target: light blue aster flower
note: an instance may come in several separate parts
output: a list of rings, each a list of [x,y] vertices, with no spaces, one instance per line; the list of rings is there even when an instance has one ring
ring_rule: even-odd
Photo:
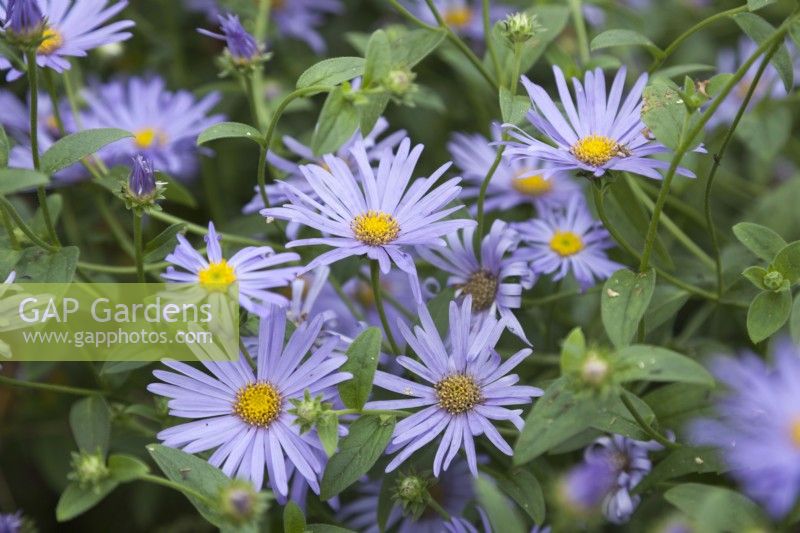
[[[477,42],[483,42],[485,38],[482,17],[482,8],[480,0],[434,0],[434,4],[447,25],[457,34]],[[410,10],[422,20],[432,25],[439,25],[427,4],[424,0],[413,0],[409,5]],[[509,7],[493,3],[490,7],[490,21],[492,25],[506,16],[513,9]]]

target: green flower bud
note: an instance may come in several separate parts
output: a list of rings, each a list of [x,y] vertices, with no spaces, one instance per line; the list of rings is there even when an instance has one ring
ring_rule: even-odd
[[[226,519],[234,524],[239,525],[256,520],[267,510],[268,504],[266,495],[255,490],[251,483],[243,480],[234,480],[221,490],[219,503],[222,514]]]
[[[524,13],[514,13],[509,15],[501,24],[501,29],[503,37],[512,45],[524,43],[532,39],[542,28],[538,23],[535,15],[531,15]]]
[[[296,416],[294,423],[300,427],[301,434],[307,432],[319,422],[324,414],[331,409],[331,404],[326,402],[322,402],[322,395],[312,398],[308,390],[305,390],[303,399],[289,399],[294,407],[288,411]]]
[[[784,283],[784,276],[780,272],[776,271],[771,271],[764,275],[763,282],[764,286],[771,290],[776,291],[781,289]]]
[[[588,352],[582,364],[580,373],[582,381],[595,387],[602,385],[608,377],[610,372],[610,366],[608,361],[597,352],[593,350]]]
[[[394,499],[401,504],[403,511],[416,519],[425,511],[428,502],[431,496],[428,491],[431,482],[423,476],[413,473],[405,474],[400,476],[395,487]]]
[[[76,453],[72,452],[72,472],[68,475],[68,479],[75,481],[82,487],[87,487],[97,489],[100,482],[106,479],[110,474],[104,456],[98,452],[92,454],[85,452]]]

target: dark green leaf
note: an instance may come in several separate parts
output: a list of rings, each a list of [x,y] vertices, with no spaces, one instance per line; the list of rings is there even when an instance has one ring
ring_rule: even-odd
[[[149,469],[148,465],[136,457],[125,455],[116,454],[110,456],[108,460],[108,467],[110,471],[111,477],[114,481],[122,483],[132,481],[137,479],[144,475],[149,473]]]
[[[392,63],[392,52],[388,36],[385,31],[379,29],[374,32],[368,42],[366,52],[366,62],[364,66],[364,74],[362,80],[362,86],[368,88],[378,84],[389,73]]]
[[[260,145],[264,145],[264,139],[260,131],[249,125],[236,122],[221,122],[213,125],[204,130],[197,138],[197,145],[202,145],[215,140],[221,139],[238,138],[250,140]]]
[[[777,254],[771,266],[771,270],[779,272],[793,285],[800,282],[800,241],[795,241],[782,248]]]
[[[338,385],[339,393],[345,407],[353,409],[361,409],[368,400],[372,386],[373,379],[380,355],[382,333],[379,328],[372,327],[365,330],[351,343],[346,354],[348,358],[345,364],[341,367],[341,371],[353,373],[353,378]]]
[[[166,200],[190,207],[197,207],[197,202],[190,190],[181,183],[170,176],[161,172],[156,172],[157,180],[166,182],[164,196]]]
[[[52,254],[41,249],[32,247],[25,249],[15,267],[18,276],[18,280],[35,283],[67,283],[73,280],[79,254],[79,249],[73,245],[63,248]]]
[[[519,468],[513,470],[508,476],[502,475],[497,477],[498,487],[509,496],[527,513],[534,522],[540,524],[544,523],[545,517],[545,504],[544,495],[541,486],[535,476],[530,471]]]
[[[641,46],[646,48],[653,57],[659,57],[663,55],[663,51],[649,39],[636,31],[624,29],[612,29],[603,32],[595,37],[591,42],[591,50],[593,51],[609,47],[624,46],[628,47],[633,46]]]
[[[357,109],[359,117],[359,127],[362,132],[371,132],[378,120],[385,110],[390,100],[390,95],[387,91],[374,94],[368,94],[366,102],[359,102]]]
[[[733,16],[733,19],[746,34],[760,45],[770,38],[775,32],[775,28],[768,22],[759,16],[751,13],[740,13]],[[771,62],[778,72],[783,82],[785,88],[787,92],[792,92],[794,85],[794,69],[791,57],[785,45],[781,44],[772,58]]]
[[[392,39],[391,44],[392,64],[394,68],[412,68],[435,50],[442,43],[446,36],[445,32],[438,29],[434,30],[419,29],[401,33],[397,38]]]
[[[766,6],[776,2],[778,0],[747,0],[747,6],[750,11],[755,11],[761,9]]]
[[[325,524],[311,524],[306,527],[306,531],[313,533],[355,533],[354,531],[349,529],[333,525]]]
[[[296,86],[298,89],[313,86],[326,86],[333,87],[347,81],[362,75],[364,71],[365,59],[360,57],[338,57],[323,60],[313,65],[309,68],[298,78]]]
[[[72,519],[84,513],[96,505],[101,501],[112,491],[117,487],[117,483],[109,479],[102,482],[96,487],[89,487],[83,488],[75,482],[69,484],[61,495],[56,508],[56,519],[60,522],[64,522]]]
[[[675,88],[661,80],[656,80],[653,84],[646,87],[643,96],[642,118],[646,126],[650,129],[657,140],[674,150],[680,145],[683,128],[688,111],[679,92]],[[692,129],[698,118],[698,114],[694,112],[688,124],[688,129]]]
[[[688,446],[683,446],[669,452],[667,456],[657,462],[651,472],[635,489],[638,494],[659,483],[692,474],[713,473],[725,472],[724,463],[716,450],[705,448],[696,448]]]
[[[623,381],[633,381],[638,380],[660,382],[679,382],[713,386],[714,380],[705,368],[695,361],[683,355],[661,347],[644,345],[634,345],[621,349],[618,353],[616,365],[619,369],[616,374],[617,378]]]
[[[475,486],[479,503],[486,513],[488,517],[493,531],[508,533],[523,533],[525,530],[523,522],[520,518],[514,511],[509,502],[496,487],[493,482],[484,477],[479,477],[475,482]]]
[[[47,174],[30,169],[14,168],[0,168],[0,195],[9,195],[17,192],[30,190],[40,186],[44,186],[48,184],[50,180]]]
[[[348,436],[341,441],[339,451],[330,458],[326,467],[321,484],[321,499],[326,500],[338,494],[356,481],[371,468],[384,451],[394,430],[395,422],[394,417],[380,416],[362,416],[350,426]]]
[[[305,533],[306,529],[306,520],[303,512],[297,504],[289,500],[284,509],[283,518],[283,531],[286,533]]]
[[[74,403],[70,411],[69,420],[73,435],[80,450],[89,453],[101,453],[104,457],[108,449],[111,428],[110,421],[110,409],[104,398],[100,396],[89,396]]]
[[[582,367],[586,350],[586,342],[585,337],[581,329],[578,327],[572,330],[563,342],[561,351],[560,362],[562,374],[579,371]]]
[[[614,273],[604,284],[601,299],[601,310],[602,320],[609,338],[617,348],[628,345],[637,331],[638,325],[645,313],[654,292],[656,277],[655,271],[651,268],[647,273],[638,274],[626,269],[621,269]]]
[[[54,143],[41,157],[41,168],[44,173],[51,175],[59,170],[63,169],[98,151],[105,146],[122,139],[133,136],[130,132],[114,128],[85,130],[65,136]]]
[[[145,262],[155,262],[163,260],[165,256],[175,248],[177,244],[176,235],[183,232],[187,225],[183,223],[177,223],[171,225],[155,237],[145,244],[143,252]]]
[[[800,297],[795,298],[792,308],[790,324],[790,332],[795,344],[800,345]]]
[[[341,88],[337,88],[329,94],[321,111],[312,138],[312,147],[315,154],[320,155],[334,152],[354,134],[359,126],[359,115],[353,103],[346,98]]]
[[[754,502],[742,495],[732,490],[722,487],[691,483],[676,486],[666,491],[663,497],[688,516],[697,527],[699,531],[706,533],[755,530],[763,520],[760,510]]]
[[[338,417],[332,413],[328,413],[320,419],[316,426],[317,432],[326,454],[330,457],[336,452],[339,438]]]
[[[787,321],[791,312],[792,298],[790,290],[780,292],[763,292],[757,295],[749,307],[747,317],[747,328],[749,336],[755,344],[762,341],[780,329]]]
[[[657,285],[650,305],[645,315],[644,319],[647,332],[653,331],[671,319],[674,319],[677,315],[679,310],[685,305],[689,298],[689,293],[681,289],[668,285]]]
[[[503,123],[520,124],[531,107],[530,99],[527,96],[521,95],[512,96],[511,92],[505,87],[501,87],[499,94],[499,101]]]
[[[6,133],[4,128],[0,124],[0,169],[7,167],[9,158],[10,144]]]
[[[758,224],[746,222],[736,224],[732,229],[734,234],[741,243],[757,256],[766,261],[771,262],[782,248],[787,244],[781,236],[771,229]]]

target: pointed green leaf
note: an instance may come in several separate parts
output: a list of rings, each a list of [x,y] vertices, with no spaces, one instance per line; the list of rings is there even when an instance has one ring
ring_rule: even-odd
[[[623,46],[627,47],[634,46],[641,46],[647,49],[650,54],[654,57],[658,57],[662,56],[664,52],[649,39],[645,36],[636,31],[624,29],[612,29],[603,32],[596,36],[591,42],[591,50],[594,51],[601,49],[610,47]]]
[[[15,267],[18,279],[33,283],[67,283],[73,280],[79,254],[79,249],[74,246],[67,246],[52,254],[37,247],[26,248]]]
[[[0,195],[9,195],[17,192],[30,190],[40,186],[46,186],[50,181],[48,175],[31,169],[13,168],[0,168]]]
[[[284,508],[283,519],[283,531],[286,533],[305,533],[306,529],[306,520],[303,512],[297,504],[292,501],[289,501]]]
[[[752,266],[747,268],[742,272],[742,276],[749,280],[754,286],[762,290],[769,290],[764,284],[764,276],[766,276],[768,272],[765,268],[757,266]]]
[[[340,371],[353,373],[353,378],[338,385],[340,397],[345,406],[352,409],[361,409],[368,399],[371,391],[374,376],[380,356],[382,333],[379,328],[372,327],[363,331],[351,344],[346,353],[348,359]]]
[[[372,34],[368,42],[366,52],[366,62],[364,66],[364,74],[362,80],[362,87],[372,87],[380,82],[388,73],[392,64],[392,52],[388,36],[385,31],[379,29]]]
[[[792,298],[790,290],[780,292],[763,292],[757,295],[749,307],[747,317],[747,328],[749,336],[754,343],[760,342],[779,330],[787,321],[791,312]]]
[[[135,480],[149,473],[149,468],[147,464],[135,457],[127,455],[115,454],[109,457],[108,462],[108,467],[113,480],[121,483]]]
[[[328,96],[320,113],[312,138],[312,148],[315,154],[320,155],[334,152],[343,144],[350,139],[359,127],[359,116],[356,108],[353,103],[346,98],[341,88],[335,88]]]
[[[771,4],[776,2],[778,0],[747,0],[747,6],[749,11],[755,11],[763,8]]]
[[[67,167],[96,152],[108,144],[133,136],[130,132],[113,128],[85,130],[65,136],[54,143],[41,157],[41,168],[44,173],[51,175],[56,172]]]
[[[100,396],[89,396],[74,403],[70,411],[69,420],[73,435],[80,450],[89,453],[101,453],[104,457],[108,449],[111,428],[110,419],[110,409],[104,398]]]
[[[763,518],[758,506],[751,500],[733,490],[721,487],[694,483],[687,483],[673,487],[664,493],[665,499],[687,515],[697,527],[699,531],[706,533],[757,530],[763,522]]]
[[[527,96],[521,95],[512,95],[510,91],[505,87],[501,87],[499,94],[499,102],[501,110],[501,115],[504,123],[519,124],[522,122],[531,106],[530,100]]]
[[[435,50],[444,40],[446,36],[445,32],[439,29],[434,30],[422,29],[418,29],[401,33],[398,37],[391,40],[391,46],[392,64],[394,68],[412,68]]]
[[[692,474],[713,473],[720,473],[726,470],[725,464],[717,450],[709,448],[697,448],[689,446],[683,446],[670,451],[669,454],[656,463],[653,469],[635,489],[636,493],[641,493],[661,482]]]
[[[91,509],[101,501],[119,485],[114,481],[109,479],[99,483],[97,487],[82,487],[75,482],[69,484],[61,495],[56,507],[56,518],[58,522],[64,522],[72,519]]]
[[[740,13],[733,16],[734,20],[745,33],[758,44],[762,44],[774,34],[775,28],[768,22],[759,16],[752,13]],[[789,53],[785,44],[781,44],[772,58],[771,62],[780,75],[787,92],[792,92],[794,85],[794,67]]]
[[[793,285],[800,282],[800,241],[795,241],[782,248],[777,254],[771,266],[771,270],[779,272]]]
[[[502,475],[496,476],[499,488],[515,501],[519,505],[521,509],[527,513],[534,522],[540,524],[544,523],[545,517],[545,501],[543,491],[539,482],[533,474],[527,470],[518,468],[511,471],[509,475]]]
[[[601,312],[602,320],[609,338],[617,348],[628,345],[634,337],[640,321],[644,315],[652,297],[655,287],[656,275],[653,268],[642,274],[638,274],[626,269],[621,269],[616,272],[605,282],[601,298]]]
[[[333,87],[362,75],[364,71],[365,59],[360,57],[336,57],[323,60],[309,67],[298,79],[296,85],[297,89],[313,86],[326,86]]]
[[[618,369],[615,373],[616,377],[622,381],[680,382],[693,384],[714,386],[714,379],[704,367],[695,361],[683,355],[661,347],[645,345],[633,345],[621,349],[618,353],[615,365]]]
[[[332,413],[328,413],[319,420],[316,426],[317,432],[326,454],[330,457],[335,453],[338,445],[339,437],[338,417]]]
[[[197,138],[197,146],[202,145],[215,140],[235,138],[246,139],[250,140],[260,145],[264,145],[264,138],[260,131],[249,125],[236,122],[221,122],[213,125],[204,130]]]
[[[572,330],[563,342],[561,351],[560,362],[562,374],[566,374],[571,372],[580,371],[583,363],[586,352],[586,340],[581,328],[577,327]]]
[[[681,144],[681,138],[688,111],[681,95],[672,85],[666,83],[662,80],[655,80],[652,84],[645,88],[643,95],[642,119],[657,140],[674,150]],[[692,128],[700,116],[695,111],[689,119],[688,129]],[[693,145],[695,140],[691,140]]]
[[[486,513],[488,517],[493,531],[508,533],[525,533],[524,524],[520,517],[515,513],[508,499],[498,490],[493,481],[490,481],[487,477],[481,476],[475,482],[475,486],[479,503]]]
[[[177,244],[176,236],[180,233],[183,233],[186,227],[186,223],[177,223],[171,225],[155,237],[146,243],[143,252],[145,262],[153,262],[162,261],[166,255],[174,249]]]
[[[771,262],[782,248],[787,244],[783,238],[770,228],[755,223],[744,222],[736,224],[732,229],[735,236],[743,245],[760,258],[766,261]]]

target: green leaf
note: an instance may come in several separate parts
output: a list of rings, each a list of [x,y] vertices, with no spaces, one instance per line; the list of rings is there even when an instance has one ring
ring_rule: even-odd
[[[316,425],[316,429],[321,442],[326,453],[330,457],[335,453],[338,445],[339,437],[338,417],[332,413],[328,413],[322,417]]]
[[[443,289],[432,299],[428,303],[428,309],[433,321],[436,326],[439,333],[443,336],[447,334],[449,327],[449,307],[455,296],[455,290],[449,287]]]
[[[774,160],[783,150],[791,136],[793,125],[793,116],[785,111],[782,105],[760,107],[756,112],[749,112],[745,114],[736,130],[737,137],[753,156],[764,163]]]
[[[764,283],[764,277],[769,273],[765,268],[757,266],[751,266],[742,271],[742,276],[749,280],[754,286],[761,290],[770,290]]]
[[[675,88],[661,80],[657,80],[644,89],[643,98],[642,118],[645,124],[651,131],[657,140],[674,150],[680,145],[682,131],[688,111],[679,92]],[[698,118],[698,113],[693,113],[688,125],[688,129],[692,129]]]
[[[303,512],[297,504],[292,501],[289,501],[284,508],[283,519],[283,531],[286,533],[305,533],[306,529],[306,520]]]
[[[349,529],[333,525],[325,524],[311,524],[306,527],[306,531],[313,533],[355,533],[354,531]]]
[[[0,169],[7,167],[9,158],[10,144],[6,133],[4,128],[0,124]]]
[[[515,501],[519,505],[522,510],[526,512],[535,523],[542,524],[545,519],[545,501],[543,492],[541,486],[535,476],[530,472],[526,470],[518,468],[513,470],[508,476],[502,475],[496,477],[499,488]]]
[[[525,530],[523,522],[520,518],[514,511],[509,502],[497,489],[493,482],[482,476],[474,481],[479,503],[486,513],[488,517],[493,531],[508,533],[523,533]]]
[[[585,337],[580,327],[576,327],[571,331],[563,342],[560,359],[560,363],[562,374],[566,374],[572,372],[580,371],[583,364],[586,351],[586,342]]]
[[[742,222],[735,225],[732,229],[735,236],[743,245],[760,258],[766,261],[771,262],[780,250],[784,248],[787,244],[783,238],[770,228],[758,224],[746,222]]]
[[[165,256],[175,248],[177,244],[176,236],[180,233],[183,233],[186,227],[186,223],[177,223],[169,226],[158,235],[146,243],[144,247],[143,254],[145,262],[155,262],[163,260]]]
[[[646,48],[653,57],[661,57],[665,53],[649,39],[636,31],[624,29],[612,29],[603,32],[595,37],[591,42],[591,50],[594,51],[605,48],[620,46],[641,46]]]
[[[26,191],[41,186],[47,185],[50,181],[48,175],[31,169],[13,168],[0,168],[0,195],[9,195],[21,191]]]
[[[80,450],[89,453],[95,453],[100,452],[104,457],[108,449],[111,428],[110,417],[110,408],[103,397],[95,395],[84,398],[74,403],[70,411],[69,420],[73,435]]]
[[[260,131],[249,125],[236,122],[221,122],[213,125],[204,130],[197,138],[197,146],[202,145],[215,140],[222,139],[238,138],[250,140],[262,146],[265,141]]]
[[[752,342],[757,343],[762,341],[780,329],[787,321],[791,312],[792,298],[790,290],[780,292],[763,292],[757,295],[749,307],[747,317],[747,329]]]
[[[794,301],[791,312],[790,329],[791,336],[796,345],[800,345],[800,295]]]
[[[111,477],[114,481],[122,483],[136,480],[142,476],[148,474],[150,469],[146,463],[135,457],[127,455],[116,454],[109,456],[108,463],[108,467],[110,471]]]
[[[666,456],[657,462],[652,470],[635,489],[636,493],[641,493],[661,482],[692,474],[715,473],[720,473],[726,470],[723,460],[716,450],[708,448],[698,448],[687,446],[683,446],[670,451]]]
[[[194,490],[215,502],[223,488],[231,481],[222,471],[214,467],[204,460],[182,451],[157,444],[150,444],[146,448],[156,463],[170,480]],[[193,496],[185,495],[205,519],[218,527],[222,527],[223,523],[216,510],[211,508],[203,501]]]
[[[52,254],[37,247],[26,248],[15,267],[18,279],[33,283],[67,283],[73,280],[79,254],[79,249],[73,245],[63,248]]]
[[[96,487],[89,487],[83,488],[75,482],[69,484],[61,495],[56,507],[56,518],[58,522],[64,522],[72,519],[84,513],[96,505],[119,485],[111,479],[100,482]]]
[[[189,207],[196,208],[198,204],[190,190],[181,183],[172,177],[162,172],[157,172],[155,173],[157,180],[166,182],[164,194],[165,200]]]
[[[340,450],[330,458],[323,474],[320,497],[323,500],[327,500],[338,494],[356,481],[371,468],[384,451],[392,435],[395,424],[395,418],[384,416],[361,416],[349,427],[349,433],[340,443]]]
[[[324,86],[333,87],[364,74],[365,59],[360,57],[337,57],[323,60],[309,67],[298,79],[296,85],[297,89],[313,86]]]
[[[757,505],[751,500],[735,491],[722,487],[693,483],[677,485],[664,493],[665,499],[687,515],[697,527],[698,531],[708,533],[755,530],[764,521]]]
[[[776,2],[778,0],[747,0],[747,7],[749,11],[755,11],[763,8],[771,4]]]
[[[719,93],[727,84],[734,75],[730,73],[722,73],[716,75],[709,79],[706,88],[706,93],[708,97],[712,98],[716,97]]]
[[[646,329],[648,333],[654,330],[667,322],[667,321],[676,317],[680,309],[685,305],[689,298],[689,293],[681,289],[668,285],[657,285],[654,291],[653,297],[644,318]]]
[[[796,241],[785,246],[777,253],[771,266],[771,269],[779,272],[793,285],[800,282],[800,241]]]
[[[412,68],[430,54],[437,49],[439,45],[443,42],[446,36],[445,32],[439,29],[434,30],[422,29],[418,29],[401,33],[399,36],[391,40],[391,47],[392,63],[394,68]]]
[[[99,150],[109,144],[133,136],[130,132],[113,128],[95,129],[86,130],[65,136],[54,143],[41,157],[41,167],[43,172],[50,175],[75,163]]]
[[[615,374],[621,381],[633,381],[637,380],[657,382],[680,382],[693,384],[714,386],[714,379],[702,365],[683,355],[661,347],[645,345],[633,345],[622,349],[618,352],[615,364],[618,368]]]
[[[384,112],[391,98],[389,92],[381,92],[367,95],[366,102],[359,102],[356,107],[359,115],[359,127],[361,131],[371,132],[380,117]]]
[[[751,13],[740,13],[733,16],[733,19],[746,34],[760,45],[770,38],[775,32],[775,28],[768,22],[759,16]],[[794,67],[790,56],[785,44],[781,44],[772,58],[771,62],[778,72],[783,82],[785,88],[787,92],[792,92],[794,85]]]
[[[626,269],[621,269],[614,273],[604,284],[601,299],[601,316],[608,337],[617,348],[623,347],[629,344],[635,335],[640,321],[644,315],[654,292],[656,279],[655,271],[651,269],[644,273],[638,274]]]
[[[368,42],[366,52],[366,62],[364,66],[364,74],[362,80],[362,87],[367,88],[372,87],[386,77],[391,68],[392,60],[392,52],[388,37],[385,31],[379,29],[372,34]]]
[[[504,85],[499,92],[499,101],[503,123],[520,124],[531,107],[530,99],[526,96],[522,95],[513,95]]]
[[[346,98],[341,88],[335,88],[328,96],[320,113],[312,138],[312,148],[316,156],[334,152],[343,144],[352,137],[359,126],[359,115],[353,103]]]
[[[57,225],[63,206],[63,199],[60,193],[50,193],[47,197],[46,201],[53,223]],[[47,235],[48,231],[41,206],[38,206],[34,215],[29,224],[31,228],[39,235]]]
[[[373,379],[380,355],[382,333],[379,328],[372,327],[363,331],[351,344],[346,353],[348,359],[340,371],[353,373],[353,378],[338,385],[341,400],[347,408],[356,409],[361,409],[368,400],[372,386]]]

